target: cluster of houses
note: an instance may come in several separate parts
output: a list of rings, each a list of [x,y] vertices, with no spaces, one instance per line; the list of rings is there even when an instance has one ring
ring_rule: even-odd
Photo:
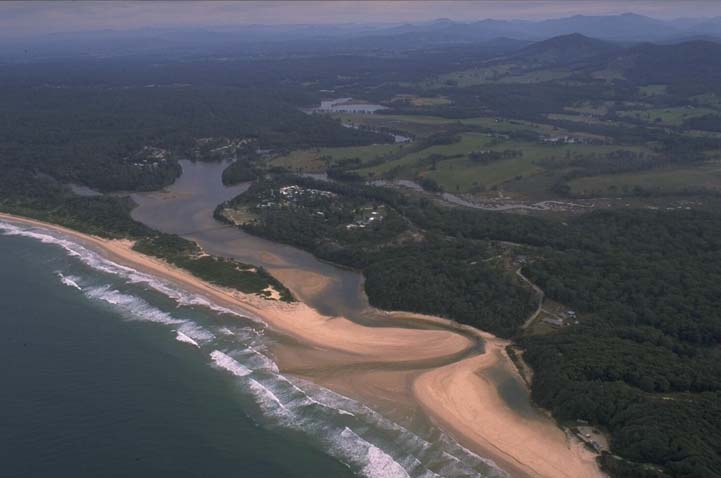
[[[243,146],[244,146],[256,140],[253,138],[233,138],[231,139],[223,137],[206,137],[194,139],[196,144],[191,154],[194,158],[199,158],[203,157],[222,160],[233,159]]]
[[[295,185],[289,185],[291,186],[280,187],[279,192],[281,197],[287,200],[294,201],[302,197],[306,197],[315,198],[320,197],[331,198],[335,196],[335,193],[328,191],[319,190],[310,188],[306,188]]]
[[[266,208],[278,205],[283,206],[291,203],[295,203],[301,199],[331,198],[336,196],[336,194],[332,192],[303,187],[295,185],[290,185],[278,189],[278,197],[273,193],[271,191],[271,197],[263,199],[255,205],[258,208]],[[325,215],[321,210],[315,213],[319,215]]]
[[[369,215],[357,220],[352,223],[345,226],[347,230],[356,229],[363,229],[372,224],[378,222],[382,221],[384,217],[379,211],[372,211]]]
[[[167,161],[170,157],[170,152],[161,148],[150,146],[144,146],[141,150],[125,159],[136,167],[158,167],[160,163]]]
[[[582,139],[566,135],[564,136],[541,136],[541,141],[545,143],[558,144],[579,144],[586,143],[586,141]]]
[[[331,100],[326,100],[322,101],[319,107],[311,109],[310,112],[337,113],[367,113],[371,114],[383,109],[387,109],[387,107],[377,104],[373,104],[348,98],[339,98]]]

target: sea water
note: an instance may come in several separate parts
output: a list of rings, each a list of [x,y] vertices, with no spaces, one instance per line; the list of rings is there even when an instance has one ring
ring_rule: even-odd
[[[501,476],[495,467],[437,432],[427,435],[408,430],[362,404],[312,384],[280,373],[267,349],[273,340],[260,320],[215,305],[207,298],[187,292],[175,285],[108,260],[78,243],[43,229],[0,222],[0,464],[0,477],[70,476],[275,477],[359,477],[373,478]]]

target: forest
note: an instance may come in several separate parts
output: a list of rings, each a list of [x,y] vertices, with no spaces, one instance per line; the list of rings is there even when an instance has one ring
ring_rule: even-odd
[[[274,179],[257,182],[245,193],[216,209],[216,218],[226,222],[232,222],[233,211],[244,210],[252,214],[253,220],[242,223],[241,227],[250,233],[303,248],[326,260],[362,271],[365,277],[365,288],[371,304],[384,309],[412,311],[444,316],[509,338],[534,307],[534,293],[516,284],[512,274],[485,260],[492,254],[488,243],[432,233],[417,227],[404,216],[405,197],[391,190],[354,184],[329,183],[308,178],[283,176]],[[289,186],[299,186],[303,192],[285,201],[279,192]]]
[[[326,117],[305,115],[293,104],[278,98],[273,89],[179,87],[155,88],[126,88],[76,87],[78,88],[0,89],[0,165],[3,169],[16,168],[50,176],[59,181],[80,184],[104,191],[153,190],[172,183],[181,172],[176,159],[190,156],[200,138],[232,138],[253,140],[255,147],[264,149],[321,146],[348,146],[389,141],[388,136],[361,130],[343,128],[335,121]],[[143,154],[146,147],[153,148],[154,154]]]
[[[488,330],[503,337],[516,337],[534,371],[532,397],[562,422],[588,421],[610,431],[613,455],[604,456],[605,465],[620,477],[719,477],[721,434],[715,425],[721,417],[721,319],[721,298],[716,291],[721,279],[721,215],[715,212],[689,211],[596,211],[565,221],[440,206],[425,198],[413,198],[391,190],[360,185],[325,182],[299,177],[284,177],[257,183],[245,193],[216,210],[216,216],[226,221],[239,208],[251,213],[251,219],[240,225],[249,232],[301,247],[327,260],[363,271],[366,291],[372,304],[385,309],[402,309],[444,316]],[[533,308],[533,293],[511,280],[507,271],[483,260],[493,255],[495,241],[510,243],[533,259],[523,270],[552,299],[578,310],[586,319],[549,335],[522,335],[520,326]],[[284,203],[275,192],[288,185],[332,193],[333,198],[300,199]],[[347,229],[363,207],[383,212],[384,220],[360,230]]]
[[[526,358],[534,368],[533,398],[561,419],[586,419],[609,429],[616,452],[631,462],[653,464],[664,470],[653,474],[643,465],[623,463],[621,476],[718,477],[721,473],[721,434],[717,425],[721,416],[721,362],[718,349],[721,343],[720,298],[715,291],[721,277],[721,218],[720,214],[693,211],[671,212],[613,212],[586,214],[568,225],[568,237],[558,242],[527,268],[528,275],[551,297],[589,314],[589,322],[552,335],[523,338],[520,343],[526,348]]]

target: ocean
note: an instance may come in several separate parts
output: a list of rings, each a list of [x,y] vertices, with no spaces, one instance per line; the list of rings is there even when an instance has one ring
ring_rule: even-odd
[[[111,477],[115,476],[192,477],[314,477],[414,478],[499,476],[500,472],[487,462],[442,435],[421,436],[393,422],[360,403],[279,372],[267,349],[273,340],[259,321],[213,305],[205,298],[185,292],[174,285],[106,260],[87,248],[42,229],[0,222],[0,384],[0,477]]]

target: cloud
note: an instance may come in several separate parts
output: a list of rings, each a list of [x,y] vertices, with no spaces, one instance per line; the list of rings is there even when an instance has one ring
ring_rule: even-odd
[[[200,26],[258,24],[384,23],[414,22],[445,18],[463,21],[470,21],[488,18],[505,19],[544,19],[580,14],[592,15],[621,13],[629,11],[661,18],[687,17],[689,12],[698,17],[721,15],[721,3],[691,0],[685,2],[657,0],[543,1],[514,0],[498,1],[411,1],[247,1],[243,2],[227,1],[146,2],[134,1],[72,1],[0,2],[0,31],[7,35],[32,35],[40,33],[108,29],[127,29],[158,26]]]

